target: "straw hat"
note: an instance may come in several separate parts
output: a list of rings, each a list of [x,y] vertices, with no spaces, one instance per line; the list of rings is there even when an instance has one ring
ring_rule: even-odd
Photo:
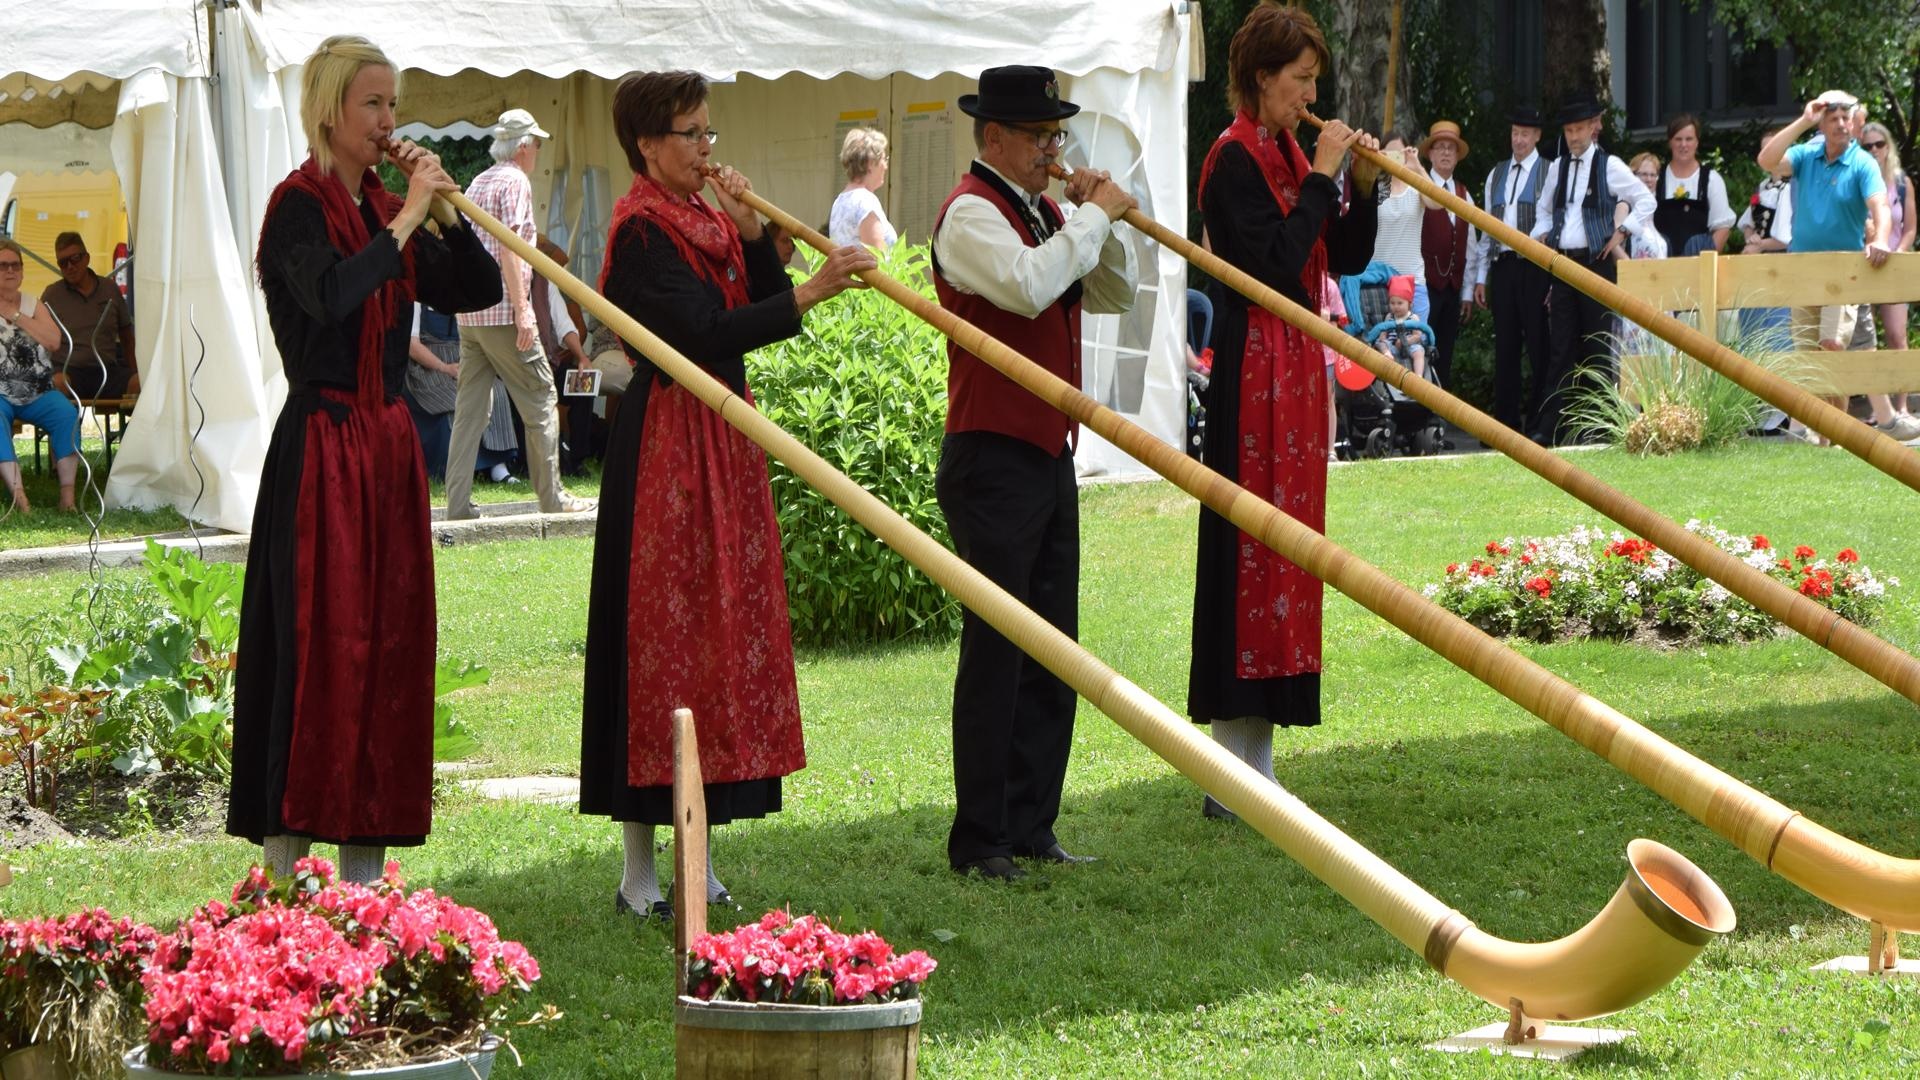
[[[1456,144],[1459,157],[1464,158],[1470,153],[1468,144],[1461,135],[1461,128],[1457,123],[1446,120],[1438,120],[1432,124],[1428,134],[1419,144],[1419,151],[1423,157],[1430,157],[1430,148],[1434,142],[1444,139],[1450,140]]]

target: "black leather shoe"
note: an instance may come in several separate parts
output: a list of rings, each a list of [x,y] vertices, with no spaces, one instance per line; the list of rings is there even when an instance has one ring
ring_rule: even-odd
[[[1076,855],[1068,852],[1057,842],[1043,851],[1023,853],[1021,857],[1060,864],[1086,864],[1098,861],[1097,857],[1085,855]]]
[[[633,906],[620,890],[616,889],[615,902],[615,910],[617,914],[630,915],[644,922],[657,919],[670,922],[672,918],[672,906],[668,900],[652,901],[643,912]]]
[[[1203,797],[1202,813],[1204,818],[1231,821],[1237,820],[1237,816],[1231,811],[1208,795]]]
[[[723,890],[716,896],[709,899],[708,904],[709,908],[720,908],[738,912],[743,910],[740,904],[736,902],[728,891]]]
[[[1027,876],[1027,872],[1016,865],[1006,856],[990,856],[965,863],[954,868],[955,872],[967,876],[977,876],[991,880],[1016,881]]]

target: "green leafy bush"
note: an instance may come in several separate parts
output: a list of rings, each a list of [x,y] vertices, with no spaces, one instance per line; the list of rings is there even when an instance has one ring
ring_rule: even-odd
[[[950,542],[935,496],[935,475],[946,412],[946,341],[938,331],[877,291],[851,291],[809,312],[803,333],[748,356],[749,378],[762,413],[942,544]],[[771,482],[783,541],[791,618],[796,641],[817,644],[846,644],[889,640],[917,634],[949,634],[959,627],[959,606],[946,593],[780,463],[770,462]],[[881,259],[883,270],[932,298],[928,248],[897,245]]]

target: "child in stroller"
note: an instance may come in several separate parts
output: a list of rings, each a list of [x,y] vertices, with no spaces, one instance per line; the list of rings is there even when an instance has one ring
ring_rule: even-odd
[[[1383,380],[1372,379],[1356,389],[1345,385],[1357,380],[1344,379],[1338,402],[1346,424],[1348,445],[1367,457],[1381,457],[1394,450],[1425,455],[1444,448],[1444,430],[1430,410]],[[1411,277],[1395,276],[1388,283],[1388,315],[1367,328],[1362,336],[1366,343],[1413,372],[1416,377],[1439,383],[1426,359],[1427,343],[1435,339],[1431,328],[1410,312],[1415,287]]]

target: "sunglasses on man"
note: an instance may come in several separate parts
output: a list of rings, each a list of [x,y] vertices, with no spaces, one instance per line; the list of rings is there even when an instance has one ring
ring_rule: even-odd
[[[83,252],[59,257],[56,261],[59,268],[64,270],[84,263],[89,259],[90,253]]]

